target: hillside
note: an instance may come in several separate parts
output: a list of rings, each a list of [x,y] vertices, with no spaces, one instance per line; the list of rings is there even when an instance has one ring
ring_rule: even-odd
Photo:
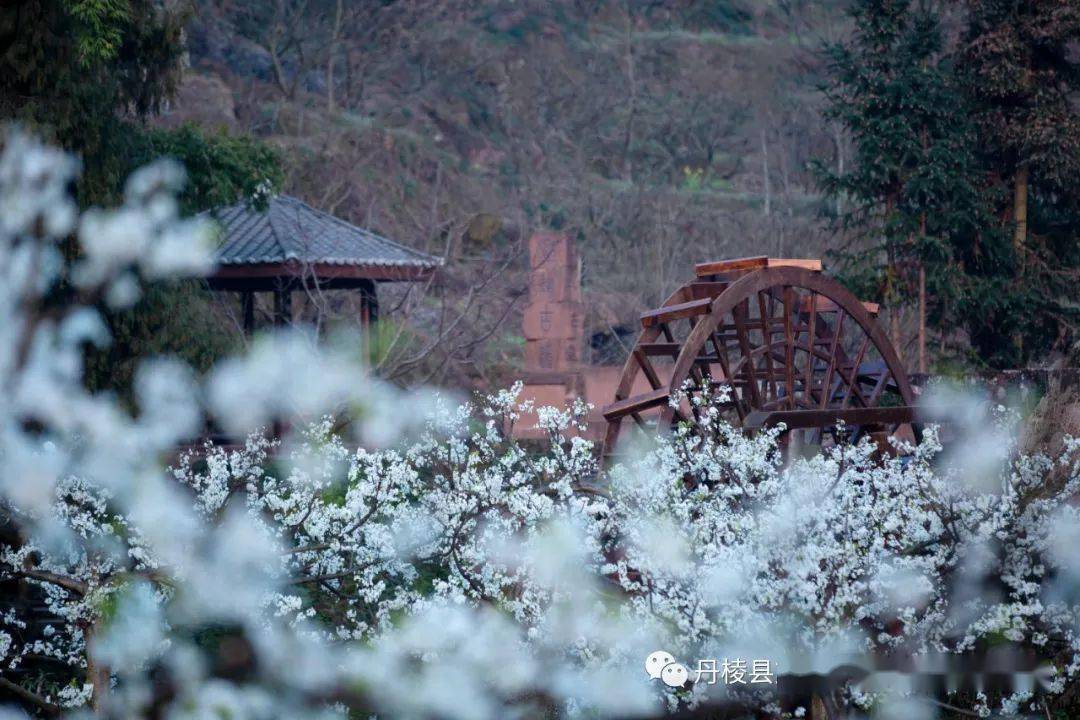
[[[285,150],[285,191],[395,239],[450,258],[461,286],[483,284],[487,298],[475,308],[474,331],[489,330],[523,283],[505,272],[498,283],[484,282],[484,267],[518,269],[521,240],[537,227],[570,230],[582,248],[589,331],[601,333],[632,322],[636,312],[655,303],[677,285],[694,260],[759,253],[818,255],[827,241],[822,208],[806,166],[815,157],[844,163],[845,139],[819,117],[817,46],[843,31],[838,5],[779,1],[696,3],[467,2],[309,3],[235,3],[224,0],[202,0],[187,32],[191,66],[164,123],[193,119],[203,125],[254,134]],[[496,332],[507,341],[494,360],[512,358],[516,320],[512,312]],[[472,374],[492,358],[473,358],[461,372]]]

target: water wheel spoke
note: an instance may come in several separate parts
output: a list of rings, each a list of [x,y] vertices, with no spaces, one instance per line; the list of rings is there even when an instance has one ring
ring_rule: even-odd
[[[635,348],[632,353],[649,383],[654,390],[662,387],[662,383],[646,354],[641,348]]]
[[[647,342],[645,343],[639,343],[636,349],[640,350],[647,356],[662,356],[677,357],[682,345],[676,342]]]
[[[652,391],[614,402],[603,409],[602,414],[609,420],[623,417],[629,414],[636,414],[648,409],[662,406],[668,403],[670,395],[666,388],[661,388]]]
[[[752,360],[752,352],[746,327],[746,318],[748,314],[749,301],[745,300],[734,307],[733,316],[739,345],[743,356],[746,360],[745,367],[750,393],[750,401],[753,407],[760,406],[761,400],[758,386],[754,370],[754,364]]]
[[[888,381],[891,376],[887,369],[883,367],[873,388],[870,394],[868,401],[868,406],[876,407],[884,391],[888,385]]]
[[[832,388],[833,379],[836,369],[838,358],[838,352],[840,340],[842,336],[844,323],[846,316],[845,314],[839,314],[836,327],[834,331],[829,353],[829,365],[826,372],[826,377],[823,387],[828,387]],[[828,394],[823,394],[821,400],[821,408],[824,409],[832,400],[833,391],[831,389]]]
[[[863,398],[857,382],[858,374],[858,370],[870,342],[869,336],[865,336],[858,350],[855,360],[850,369],[851,371],[848,380],[847,389],[841,407],[846,408],[849,404],[853,395],[857,396],[866,406],[865,398]]]
[[[641,314],[640,318],[643,327],[648,327],[660,324],[667,324],[676,320],[708,314],[713,300],[704,298],[649,311]]]
[[[716,355],[722,370],[723,376],[731,390],[731,399],[734,403],[735,408],[741,423],[745,416],[745,411],[741,397],[736,388],[736,378],[732,372],[728,358],[728,346],[726,342],[722,342],[718,337],[716,333],[711,333],[710,336]]]

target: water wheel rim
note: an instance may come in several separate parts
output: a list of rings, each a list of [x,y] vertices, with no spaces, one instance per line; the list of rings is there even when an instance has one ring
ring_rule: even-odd
[[[906,371],[895,349],[871,313],[855,295],[837,281],[816,271],[795,267],[766,267],[750,271],[734,280],[711,301],[708,312],[701,316],[682,343],[667,385],[669,396],[680,392],[694,367],[698,354],[728,315],[735,313],[737,307],[767,290],[788,288],[805,290],[830,300],[857,325],[884,363],[883,377],[891,376],[896,392],[907,406],[913,403],[915,395]],[[664,331],[663,326],[651,326],[643,328],[624,366],[616,393],[616,399],[629,397],[643,370],[634,355],[642,345],[654,342]],[[608,421],[603,453],[607,457],[615,448],[624,416]],[[670,295],[661,308],[679,304],[692,296],[692,283],[687,283]],[[676,414],[675,408],[668,406],[661,411],[659,425],[661,430],[671,426]],[[922,429],[912,422],[916,440],[920,439]],[[857,383],[860,368],[853,365],[851,372]],[[790,315],[792,309],[785,304],[784,313]]]

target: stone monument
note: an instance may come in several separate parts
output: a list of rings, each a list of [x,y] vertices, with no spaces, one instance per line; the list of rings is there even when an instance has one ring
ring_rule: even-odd
[[[537,406],[563,407],[573,398],[582,395],[582,350],[584,330],[584,316],[581,288],[581,265],[572,240],[564,233],[538,232],[530,238],[528,246],[530,264],[528,298],[523,317],[524,353],[524,388],[522,400],[532,399]],[[536,428],[534,417],[523,417],[514,432],[517,437],[540,437],[543,433]]]

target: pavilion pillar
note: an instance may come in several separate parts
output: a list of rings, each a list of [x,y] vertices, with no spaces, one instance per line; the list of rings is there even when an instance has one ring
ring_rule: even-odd
[[[274,291],[274,324],[277,326],[284,326],[290,324],[292,320],[291,290],[287,288],[279,288]]]
[[[243,331],[246,335],[251,336],[254,331],[254,291],[243,291],[241,294]]]
[[[361,325],[365,330],[378,321],[378,301],[375,282],[371,280],[365,280],[360,289],[361,302],[360,315]]]

